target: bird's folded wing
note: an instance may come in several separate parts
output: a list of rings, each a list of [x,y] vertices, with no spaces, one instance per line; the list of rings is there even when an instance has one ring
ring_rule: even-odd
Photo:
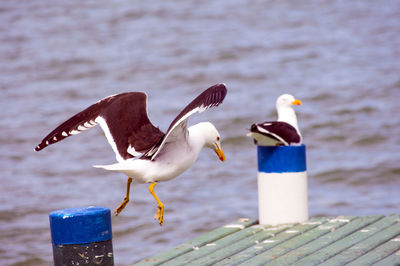
[[[301,142],[301,137],[298,131],[292,126],[289,123],[277,121],[272,121],[268,122],[261,123],[253,124],[251,128],[251,132],[260,134],[265,136],[270,137],[279,141],[286,145],[296,144]]]

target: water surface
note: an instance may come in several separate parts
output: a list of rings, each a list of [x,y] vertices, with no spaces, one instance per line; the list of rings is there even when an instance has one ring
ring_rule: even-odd
[[[45,135],[66,119],[105,96],[125,91],[145,91],[149,96],[149,118],[164,131],[182,108],[204,89],[219,82],[227,83],[229,91],[225,102],[219,107],[192,117],[189,122],[211,121],[220,131],[227,160],[222,164],[211,150],[204,150],[191,169],[172,181],[158,184],[155,190],[166,206],[165,223],[161,228],[153,218],[157,206],[145,185],[133,185],[131,196],[132,201],[119,217],[113,217],[115,265],[126,265],[164,250],[241,217],[257,218],[256,149],[245,135],[250,124],[276,118],[275,100],[282,93],[291,93],[303,101],[303,106],[296,109],[307,148],[310,215],[359,215],[399,213],[400,199],[400,104],[400,3],[396,1],[309,1],[298,3],[291,1],[231,1],[219,2],[197,1],[141,2],[140,1],[4,1],[0,3],[0,111],[0,167],[1,171],[0,202],[0,261],[5,265],[51,265],[52,257],[48,213],[57,209],[91,205],[106,206],[113,210],[123,200],[126,179],[123,175],[92,168],[94,164],[114,163],[115,156],[98,127],[51,146],[38,153],[32,151]]]

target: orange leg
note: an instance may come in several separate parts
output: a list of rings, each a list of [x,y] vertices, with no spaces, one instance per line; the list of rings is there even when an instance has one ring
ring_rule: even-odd
[[[117,208],[114,212],[115,216],[119,216],[118,215],[125,207],[129,201],[130,186],[132,181],[132,178],[130,177],[128,177],[127,181],[127,185],[126,196],[125,196],[123,201]]]
[[[156,182],[154,182],[149,186],[149,190],[150,192],[153,196],[157,202],[158,204],[158,208],[154,218],[159,221],[160,227],[163,223],[164,217],[164,207],[163,203],[159,200],[157,196],[154,192],[154,187],[156,184]]]

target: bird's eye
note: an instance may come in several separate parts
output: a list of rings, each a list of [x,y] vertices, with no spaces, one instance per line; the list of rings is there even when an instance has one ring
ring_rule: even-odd
[[[220,141],[220,137],[218,135],[217,140],[218,141]]]

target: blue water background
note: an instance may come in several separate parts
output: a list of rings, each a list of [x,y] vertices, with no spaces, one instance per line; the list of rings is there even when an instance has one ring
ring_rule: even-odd
[[[97,127],[35,153],[33,149],[45,135],[66,119],[105,96],[125,91],[145,91],[149,96],[149,118],[164,131],[182,108],[204,89],[219,82],[226,83],[229,91],[224,103],[219,107],[192,117],[189,122],[211,121],[220,131],[227,162],[221,163],[211,150],[204,150],[192,168],[176,179],[156,185],[156,192],[166,205],[165,224],[161,227],[152,219],[157,206],[146,185],[133,184],[130,203],[120,216],[113,218],[115,265],[127,265],[176,245],[241,217],[257,218],[256,148],[246,134],[251,123],[276,119],[275,100],[281,93],[291,93],[304,103],[296,109],[307,148],[310,215],[359,215],[400,213],[400,2],[395,0],[371,1],[194,1],[120,1],[90,0],[86,1],[0,1],[0,14],[0,260],[2,265],[51,265],[52,259],[48,214],[53,210],[81,206],[98,205],[115,209],[124,197],[126,179],[123,175],[92,168],[92,165],[114,163],[115,157],[101,130]]]

